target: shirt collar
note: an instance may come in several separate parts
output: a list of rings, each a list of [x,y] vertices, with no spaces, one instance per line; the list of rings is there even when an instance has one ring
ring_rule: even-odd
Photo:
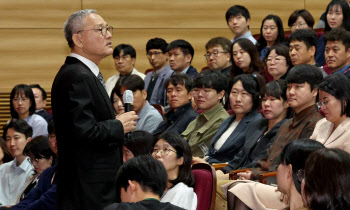
[[[150,105],[148,101],[147,100],[145,105],[141,110],[138,116],[140,120],[145,114],[146,116],[147,111],[151,105]]]
[[[32,166],[29,160],[29,157],[26,157],[23,161],[19,167],[18,165],[18,169],[19,168],[24,171],[27,171],[28,167],[32,167]],[[17,168],[17,159],[15,158],[13,162],[12,163],[12,167]]]
[[[202,115],[208,120],[215,115],[215,113],[219,111],[219,110],[223,108],[223,107],[220,101],[219,103],[207,112],[204,113],[204,112],[200,115]]]
[[[237,36],[233,38],[232,42],[236,41],[237,39],[244,38],[250,38],[248,37],[252,36],[251,31],[249,31],[247,32],[241,36],[239,37],[237,37]]]
[[[344,72],[350,68],[350,64],[347,65],[336,71],[333,73],[346,73]]]
[[[180,74],[186,74],[190,66],[189,66],[183,70]]]
[[[294,115],[291,125],[292,128],[296,126],[302,121],[310,115],[315,113],[318,112],[318,109],[316,105],[314,105],[316,104],[312,105],[306,108],[297,114],[294,114]]]
[[[99,69],[97,65],[95,63],[88,59],[78,54],[74,53],[70,53],[70,55],[68,56],[76,58],[86,65],[86,66],[90,67],[89,68],[96,77],[99,73]]]

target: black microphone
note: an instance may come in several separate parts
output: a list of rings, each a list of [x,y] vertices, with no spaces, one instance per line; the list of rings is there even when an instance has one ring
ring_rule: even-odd
[[[132,105],[134,100],[133,93],[131,90],[126,90],[123,95],[123,100],[124,104],[125,112],[129,112],[132,111]],[[130,138],[130,133],[127,133],[126,136],[128,138]]]

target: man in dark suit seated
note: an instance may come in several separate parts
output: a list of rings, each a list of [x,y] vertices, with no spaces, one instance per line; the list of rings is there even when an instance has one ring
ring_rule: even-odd
[[[117,185],[116,190],[118,194],[120,194],[121,203],[115,203],[108,206],[103,210],[110,210],[119,209],[128,210],[134,209],[136,210],[151,209],[174,210],[183,209],[170,203],[161,203],[160,198],[163,194],[166,187],[168,178],[167,173],[161,162],[148,155],[141,155],[133,158],[129,160],[122,166],[118,172],[116,180]]]
[[[113,30],[96,11],[87,9],[73,13],[64,24],[64,33],[71,51],[64,64],[56,75],[52,88],[52,109],[58,147],[57,184],[57,209],[100,209],[115,200],[114,178],[122,162],[121,150],[124,134],[135,129],[137,117],[134,111],[125,113],[115,117],[115,112],[108,96],[103,78],[98,65],[103,58],[113,53],[111,39]]]
[[[47,122],[47,123],[51,123],[49,122],[52,121],[52,115],[49,113],[45,111],[45,108],[47,101],[46,102],[47,96],[46,91],[38,84],[31,84],[33,85],[29,85],[33,92],[35,100],[36,105],[35,110],[35,114],[37,114],[43,117]]]
[[[194,54],[194,50],[191,44],[184,40],[180,39],[172,42],[167,46],[169,57],[169,63],[172,70],[177,73],[186,74],[190,75],[193,79],[198,73],[198,72],[191,64]]]

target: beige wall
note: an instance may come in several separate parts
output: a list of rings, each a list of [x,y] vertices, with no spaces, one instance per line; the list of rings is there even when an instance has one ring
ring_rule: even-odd
[[[198,70],[206,65],[204,57],[204,45],[211,37],[222,36],[232,39],[232,34],[227,27],[225,19],[225,11],[234,4],[242,4],[242,1],[206,0],[179,0],[175,1],[159,0],[103,0],[99,1],[91,0],[0,0],[0,70],[1,74],[0,81],[0,92],[9,92],[14,85],[21,83],[40,83],[47,91],[51,91],[51,85],[56,74],[63,62],[69,50],[63,35],[62,28],[64,21],[75,11],[88,8],[97,9],[99,14],[111,25],[115,27],[112,40],[114,46],[124,42],[133,45],[137,52],[136,68],[142,72],[150,67],[146,56],[145,45],[148,40],[155,37],[162,37],[168,42],[180,38],[189,41],[195,49],[195,55],[192,63]],[[267,14],[276,14],[282,18],[285,29],[288,29],[287,22],[289,15],[296,9],[308,9],[314,16],[316,23],[330,0],[245,0],[243,5],[249,9],[252,16],[250,26],[253,33],[259,33],[261,21]],[[100,67],[105,79],[116,73],[111,55],[101,62]]]

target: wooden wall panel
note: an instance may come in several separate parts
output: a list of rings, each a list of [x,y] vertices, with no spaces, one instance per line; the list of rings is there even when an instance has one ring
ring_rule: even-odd
[[[309,11],[313,16],[315,20],[315,25],[313,26],[316,26],[319,20],[319,19],[323,12],[325,12],[326,9],[328,4],[329,4],[330,0],[305,0],[305,9]]]

